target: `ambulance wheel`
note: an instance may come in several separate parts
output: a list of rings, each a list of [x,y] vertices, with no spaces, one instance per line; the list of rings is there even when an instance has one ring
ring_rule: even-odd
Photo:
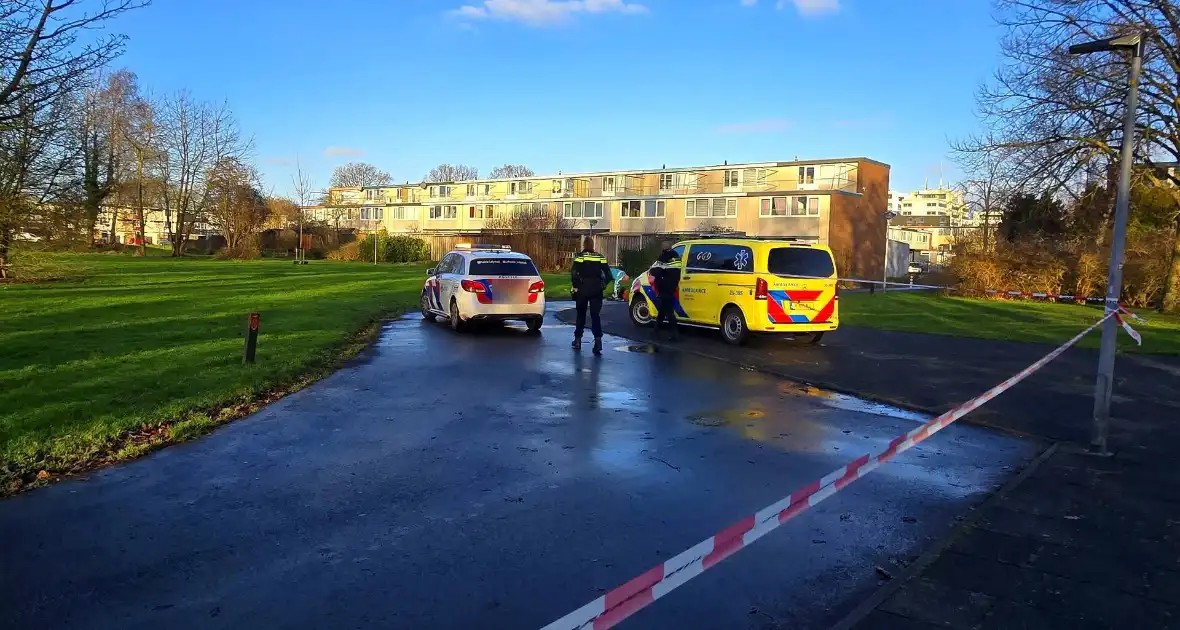
[[[424,320],[428,322],[435,322],[435,317],[430,309],[428,292],[423,291],[420,301],[420,309]]]
[[[729,306],[723,312],[721,318],[721,330],[724,340],[733,345],[742,345],[748,336],[749,332],[748,326],[741,309],[735,306]]]
[[[648,305],[646,299],[638,295],[632,299],[629,310],[629,315],[633,324],[640,327],[649,327],[653,324],[653,319]]]
[[[461,319],[458,306],[456,301],[452,299],[450,307],[450,313],[449,322],[452,329],[457,332],[462,332],[466,330],[467,326],[465,322]]]

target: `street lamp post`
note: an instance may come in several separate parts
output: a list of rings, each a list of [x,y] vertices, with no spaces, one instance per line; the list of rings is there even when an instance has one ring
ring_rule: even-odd
[[[887,278],[889,258],[889,241],[888,230],[890,226],[890,221],[898,215],[895,211],[888,210],[881,215],[885,220],[884,257],[885,255],[882,276],[882,292],[887,291]]]
[[[1070,54],[1078,55],[1110,51],[1131,51],[1131,61],[1121,146],[1119,182],[1116,196],[1111,255],[1108,272],[1105,312],[1106,316],[1117,309],[1121,293],[1126,230],[1129,212],[1129,199],[1139,78],[1143,51],[1142,35],[1136,34],[1079,44],[1069,47]],[[1107,443],[1118,325],[1112,316],[1104,321],[1102,328],[1090,447],[1092,452],[1105,455],[1109,452]]]

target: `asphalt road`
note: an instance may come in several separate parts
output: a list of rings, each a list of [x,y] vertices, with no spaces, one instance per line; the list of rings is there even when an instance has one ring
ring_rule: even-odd
[[[812,390],[686,353],[658,353],[609,337],[606,356],[574,355],[568,346],[572,331],[552,318],[540,337],[510,327],[463,336],[414,316],[389,324],[374,350],[336,374],[204,439],[170,448],[138,461],[0,502],[0,628],[538,628],[752,512],[896,436],[920,420],[906,413]],[[820,628],[877,585],[876,565],[895,570],[1035,453],[1035,445],[973,427],[953,426],[639,613],[623,628]]]

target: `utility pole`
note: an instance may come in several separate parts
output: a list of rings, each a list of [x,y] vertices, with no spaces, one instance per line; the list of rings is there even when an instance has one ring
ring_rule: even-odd
[[[1110,411],[1118,326],[1111,313],[1119,308],[1121,294],[1125,241],[1129,211],[1129,200],[1138,95],[1138,86],[1143,50],[1142,35],[1137,34],[1070,46],[1069,52],[1076,55],[1110,51],[1130,51],[1131,59],[1120,156],[1119,183],[1116,196],[1114,224],[1104,312],[1108,317],[1102,327],[1090,449],[1095,454],[1107,455]]]
[[[881,214],[885,222],[885,230],[884,247],[885,253],[884,264],[882,274],[882,292],[887,291],[887,278],[889,258],[889,239],[888,232],[890,225],[890,221],[897,216],[896,212],[889,210]]]

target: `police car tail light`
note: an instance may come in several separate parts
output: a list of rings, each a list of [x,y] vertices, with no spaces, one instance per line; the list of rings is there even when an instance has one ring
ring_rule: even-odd
[[[482,283],[469,280],[461,280],[461,288],[467,292],[478,293],[485,293],[486,289]]]
[[[538,281],[531,284],[528,291],[531,294],[535,294],[544,293],[545,285],[544,281]]]
[[[768,283],[762,278],[756,279],[755,300],[768,300]]]

